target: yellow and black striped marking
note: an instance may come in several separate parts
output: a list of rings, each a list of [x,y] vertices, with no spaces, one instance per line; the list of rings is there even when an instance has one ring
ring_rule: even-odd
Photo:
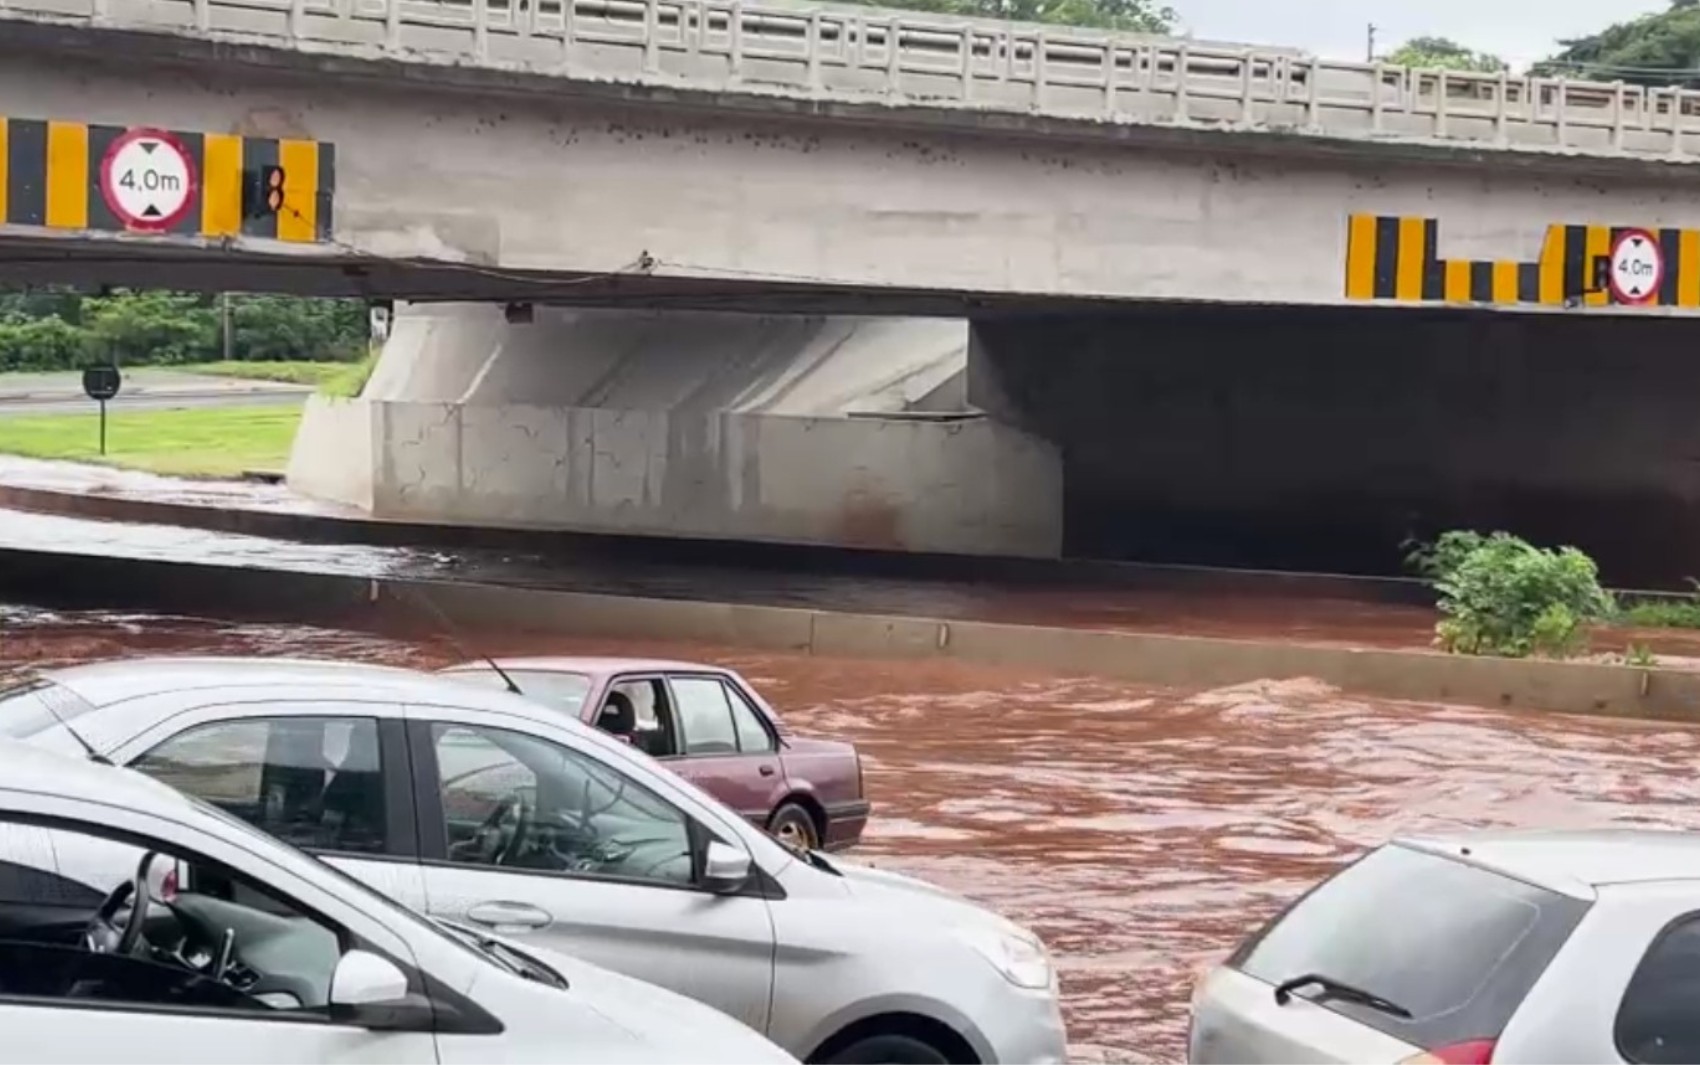
[[[1501,305],[1610,306],[1617,302],[1596,274],[1596,262],[1609,256],[1615,238],[1627,228],[1598,225],[1552,225],[1547,231],[1539,257],[1536,261],[1478,261],[1441,259],[1438,254],[1439,224],[1432,218],[1353,215],[1349,218],[1346,263],[1346,295],[1349,300]],[[1665,273],[1657,298],[1649,306],[1700,309],[1700,231],[1646,227],[1658,237],[1664,255]]]
[[[214,239],[241,236],[297,243],[329,242],[334,228],[335,148],[332,144],[307,140],[256,138],[236,135],[169,131],[185,146],[198,174],[198,185],[186,215],[166,232]],[[126,131],[123,127],[0,116],[0,224],[60,229],[123,232],[126,228],[109,208],[101,190],[100,168],[110,145]],[[281,186],[281,198],[268,186]]]

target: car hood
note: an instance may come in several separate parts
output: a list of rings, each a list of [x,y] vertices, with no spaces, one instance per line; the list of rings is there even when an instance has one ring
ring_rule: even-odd
[[[711,1007],[668,990],[537,945],[477,930],[477,934],[494,940],[557,971],[569,984],[565,992],[549,988],[550,993],[570,995],[577,1006],[592,1010],[631,1039],[640,1057],[632,1060],[737,1063],[796,1065],[796,1059],[749,1027]]]
[[[961,896],[932,884],[891,871],[834,857],[830,862],[842,875],[852,896],[862,902],[883,908],[888,907],[896,914],[928,925],[975,926],[987,927],[1036,942],[1037,938],[1033,933],[1012,921]]]

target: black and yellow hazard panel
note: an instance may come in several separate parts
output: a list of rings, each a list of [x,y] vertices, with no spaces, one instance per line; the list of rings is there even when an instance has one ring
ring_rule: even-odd
[[[0,116],[0,224],[92,231],[162,233],[215,239],[242,236],[298,243],[329,242],[334,228],[335,150],[332,144],[313,141],[137,128]]]
[[[1700,309],[1700,231],[1653,227],[1647,231],[1657,242],[1661,266],[1656,293],[1643,300],[1629,301],[1619,299],[1609,279],[1613,249],[1622,234],[1640,232],[1634,228],[1597,225],[1554,225],[1548,228],[1538,259],[1531,261],[1446,259],[1439,256],[1439,221],[1430,218],[1351,215],[1348,222],[1345,289],[1348,300],[1495,305],[1583,306],[1636,305]]]

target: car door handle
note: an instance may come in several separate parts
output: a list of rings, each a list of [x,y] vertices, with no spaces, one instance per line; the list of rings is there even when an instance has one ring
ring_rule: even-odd
[[[759,774],[765,777],[774,775],[775,771],[774,767],[769,764],[764,764],[759,767]]]
[[[539,929],[551,924],[553,919],[546,910],[524,903],[501,901],[478,903],[467,910],[466,917],[472,921],[499,931],[514,929],[525,931]]]

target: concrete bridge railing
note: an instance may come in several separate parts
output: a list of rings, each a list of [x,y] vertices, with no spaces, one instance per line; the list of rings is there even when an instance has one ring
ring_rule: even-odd
[[[1700,158],[1700,92],[1621,84],[1429,71],[1316,58],[1289,51],[1208,46],[1181,40],[856,8],[713,0],[0,0],[0,18],[62,22],[93,27],[248,40],[312,51],[476,65],[587,80],[640,82],[705,90],[1028,114],[1107,123],[1238,129],[1405,142],[1459,142],[1473,146],[1690,161]]]

